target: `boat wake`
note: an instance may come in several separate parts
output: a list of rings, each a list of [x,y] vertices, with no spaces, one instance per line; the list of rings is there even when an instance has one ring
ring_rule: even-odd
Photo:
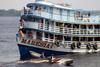
[[[28,60],[22,61],[18,61],[6,63],[1,63],[0,66],[3,66],[9,64],[17,64],[30,63],[50,63],[49,60],[44,60],[38,59],[34,59],[32,60]],[[69,65],[74,62],[73,61],[72,59],[63,59],[65,58],[61,59],[58,61],[53,63],[58,63],[60,65]]]

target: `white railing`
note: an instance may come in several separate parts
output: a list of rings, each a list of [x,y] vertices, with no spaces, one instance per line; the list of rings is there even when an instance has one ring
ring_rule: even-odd
[[[100,34],[100,29],[82,29],[70,28],[62,27],[49,25],[49,26],[46,24],[35,22],[28,22],[24,24],[24,27],[31,28],[33,28],[47,31],[59,33],[72,34],[78,35],[76,34],[81,35],[96,35]]]
[[[53,39],[43,37],[41,38],[45,41],[54,43],[55,40]],[[62,44],[63,42],[63,40],[57,40]]]
[[[84,15],[81,17],[80,17],[76,15],[74,18],[75,22],[100,22],[100,17],[98,16],[93,16],[87,17],[89,16],[85,17]]]
[[[57,40],[61,43],[59,44],[63,44],[64,41],[64,45],[67,47],[70,47],[72,43],[75,43],[76,47],[77,45],[77,44],[79,41],[69,41]],[[89,42],[91,45],[96,43],[99,47],[100,45],[100,41],[90,41],[88,42],[84,41],[80,41],[81,44],[81,47],[86,47],[86,46]],[[44,41],[51,42],[53,42],[53,44],[55,40],[53,39],[43,37]]]
[[[54,13],[47,12],[43,11],[34,10],[34,11],[27,9],[29,10],[25,10],[25,13],[23,9],[21,12],[21,15],[28,14],[29,15],[30,14],[44,17],[48,18],[52,18],[53,19],[65,21],[76,22],[100,22],[100,17],[99,16],[95,16],[87,17],[89,16],[85,17],[84,15],[81,17],[80,17],[77,15],[73,16],[75,15],[72,16],[62,15]]]

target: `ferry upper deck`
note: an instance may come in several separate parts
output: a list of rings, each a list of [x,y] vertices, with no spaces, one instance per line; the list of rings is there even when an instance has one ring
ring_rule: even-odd
[[[36,0],[36,2],[35,3],[31,3],[27,4],[27,8],[28,7],[30,8],[26,10],[25,8],[22,10],[21,15],[24,16],[35,16],[47,19],[49,19],[62,22],[76,23],[79,24],[99,24],[100,22],[100,13],[97,13],[96,11],[96,13],[92,11],[88,10],[77,9],[73,9],[69,6],[67,6],[64,4],[57,4],[42,0]],[[94,15],[95,14],[97,15]]]
[[[26,27],[27,28],[31,30],[35,30],[43,32],[51,33],[56,34],[64,35],[85,37],[96,37],[100,36],[100,15],[99,11],[98,13],[95,13],[95,11],[86,10],[78,9],[73,9],[69,7],[71,6],[60,5],[62,4],[57,4],[42,0],[36,0],[36,2],[34,3],[30,3],[26,6],[30,8],[29,10],[26,10],[25,7],[23,11],[22,9],[21,18],[23,19],[28,22],[25,22],[23,28],[24,26],[24,31]],[[48,22],[50,22],[49,24],[48,26]],[[95,14],[97,15],[94,15]]]

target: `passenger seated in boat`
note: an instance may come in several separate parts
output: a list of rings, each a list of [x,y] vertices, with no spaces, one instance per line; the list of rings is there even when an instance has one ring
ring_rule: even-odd
[[[49,59],[50,62],[54,61],[54,58],[55,60],[53,53]]]
[[[40,58],[45,58],[44,53],[43,51],[42,54],[41,53]]]
[[[52,54],[50,58],[49,57],[49,62],[55,62],[59,60],[56,56],[56,59],[53,54]]]

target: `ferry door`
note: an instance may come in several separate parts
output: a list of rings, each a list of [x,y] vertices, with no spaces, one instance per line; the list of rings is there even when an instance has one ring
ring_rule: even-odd
[[[67,10],[67,21],[70,21],[70,10]]]
[[[60,18],[62,21],[62,9],[60,9]]]
[[[46,37],[45,41],[48,41],[48,33],[45,33],[45,39]]]
[[[53,9],[54,8],[50,7],[51,18],[53,18]]]
[[[43,29],[43,19],[41,19],[41,29]]]
[[[39,40],[40,39],[40,35],[39,32],[36,32],[36,40]]]

